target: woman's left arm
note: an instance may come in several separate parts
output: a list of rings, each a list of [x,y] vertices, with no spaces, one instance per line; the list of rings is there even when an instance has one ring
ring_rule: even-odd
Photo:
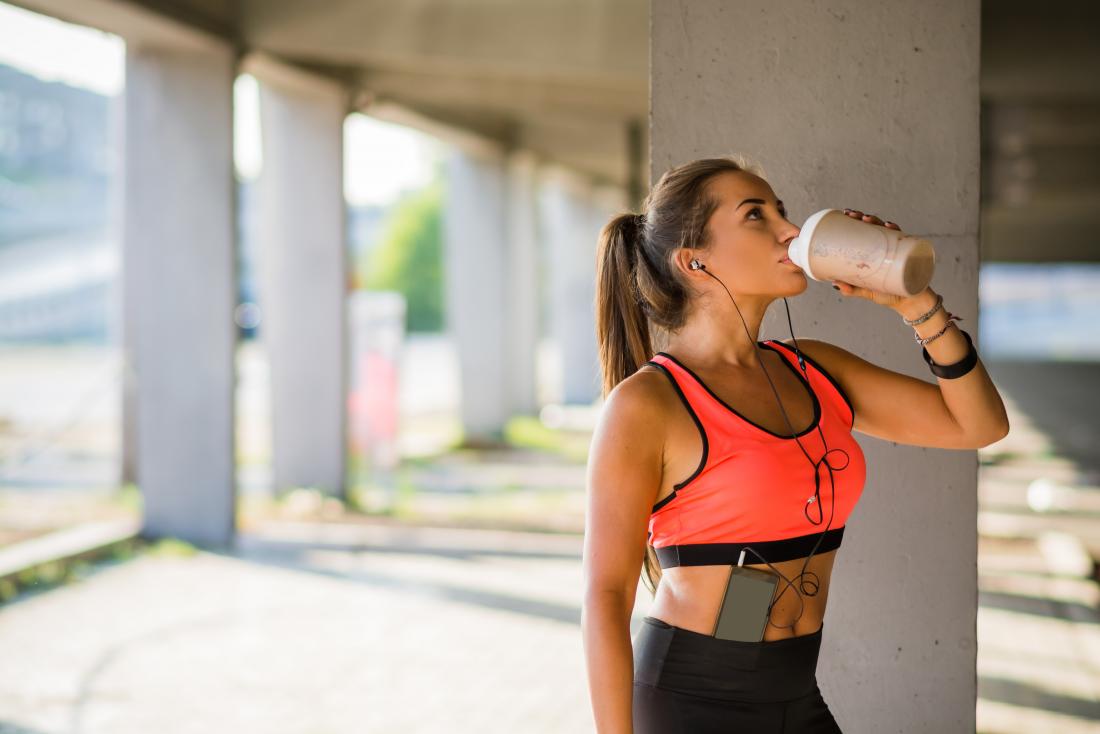
[[[1009,422],[1003,401],[980,359],[965,375],[953,378],[936,377],[937,385],[879,367],[839,347],[820,341],[804,339],[798,343],[810,347],[802,350],[821,364],[839,383],[852,404],[854,415],[853,429],[888,440],[927,447],[970,449],[984,447],[1004,437],[1009,432]],[[924,347],[937,365],[952,365],[965,358],[970,351],[966,339],[949,315],[946,308],[941,308],[921,323],[910,327],[921,338],[932,336],[947,326],[946,330]],[[889,307],[905,319],[912,320],[936,307],[938,296],[930,287],[908,298],[882,293],[836,281],[834,286],[846,297],[860,297]],[[893,228],[898,225],[848,209],[848,215]]]

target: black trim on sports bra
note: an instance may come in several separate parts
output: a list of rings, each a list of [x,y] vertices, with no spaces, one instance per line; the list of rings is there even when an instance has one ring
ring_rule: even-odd
[[[819,425],[822,417],[822,408],[816,392],[805,376],[781,354],[776,348],[760,340],[759,345],[779,354],[781,361],[797,378],[804,386],[810,395],[812,400],[814,413],[812,422],[808,427],[794,435],[776,433],[765,427],[753,422],[724,401],[692,370],[672,355],[663,351],[657,352],[676,364],[685,371],[718,403],[749,425],[775,437],[789,440],[807,435]]]
[[[804,558],[809,555],[820,537],[820,544],[814,554],[819,554],[840,548],[845,526],[821,532],[779,540],[738,543],[708,543],[673,545],[655,548],[660,567],[719,565],[737,565],[742,548],[749,547],[753,550],[746,551],[744,564],[749,565],[762,563],[761,559],[754,554],[753,549],[773,563]]]
[[[837,380],[815,360],[803,351],[799,350],[805,360],[815,367],[833,386],[838,393],[848,406],[852,418],[852,422],[849,428],[854,427],[854,417],[855,413],[853,405],[851,401]],[[771,340],[777,345],[787,349],[791,354],[797,358],[797,353],[792,346],[784,343],[778,340]]]
[[[668,368],[661,364],[651,360],[644,363],[654,366],[664,373],[671,383],[683,404],[697,426],[702,442],[702,452],[700,460],[696,468],[690,476],[673,486],[673,491],[653,505],[651,512],[658,510],[677,496],[678,491],[684,487],[698,476],[706,465],[709,453],[709,443],[705,429],[701,421],[683,392],[675,377]]]

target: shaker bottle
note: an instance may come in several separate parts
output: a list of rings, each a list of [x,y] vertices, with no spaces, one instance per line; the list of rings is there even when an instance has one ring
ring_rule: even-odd
[[[935,252],[930,242],[881,225],[864,222],[849,216],[839,209],[824,209],[810,216],[803,225],[799,235],[789,244],[788,257],[811,278],[820,281],[838,280],[869,289],[901,296],[914,295],[928,286],[934,272]]]

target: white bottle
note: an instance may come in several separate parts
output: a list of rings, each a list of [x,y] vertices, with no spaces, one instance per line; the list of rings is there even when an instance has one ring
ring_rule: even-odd
[[[929,241],[884,226],[861,221],[837,209],[824,209],[810,216],[803,225],[799,235],[790,243],[788,257],[811,278],[820,281],[841,281],[873,290],[901,296],[913,295],[925,289],[931,281],[935,265],[935,251]]]

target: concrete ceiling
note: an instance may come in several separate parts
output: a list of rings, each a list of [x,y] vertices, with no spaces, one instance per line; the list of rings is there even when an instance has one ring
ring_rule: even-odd
[[[136,0],[135,4],[239,43],[243,49],[254,50],[341,80],[357,91],[356,100],[395,103],[435,120],[480,134],[510,147],[524,147],[603,182],[630,187],[631,143],[634,139],[635,170],[648,171],[648,144],[630,133],[648,128],[648,59],[649,9],[647,0],[308,0]]]
[[[627,186],[629,125],[645,125],[648,118],[648,4],[643,0],[420,0],[397,2],[378,0],[241,0],[237,21],[242,43],[286,60],[339,76],[376,99],[400,104],[435,119],[477,132],[508,145],[524,147],[608,182]]]
[[[649,1],[641,0],[84,0],[12,0],[31,9],[135,37],[135,16],[163,17],[232,42],[244,52],[255,51],[342,81],[353,91],[353,104],[380,109],[396,106],[511,147],[522,147],[602,181],[629,188],[633,198],[647,187],[649,96]],[[988,0],[982,3],[981,81],[983,111],[983,257],[990,259],[1097,259],[1097,255],[1078,243],[1100,227],[1100,73],[1100,4],[1092,0]],[[1057,233],[1040,248],[1033,238],[1043,231]]]

